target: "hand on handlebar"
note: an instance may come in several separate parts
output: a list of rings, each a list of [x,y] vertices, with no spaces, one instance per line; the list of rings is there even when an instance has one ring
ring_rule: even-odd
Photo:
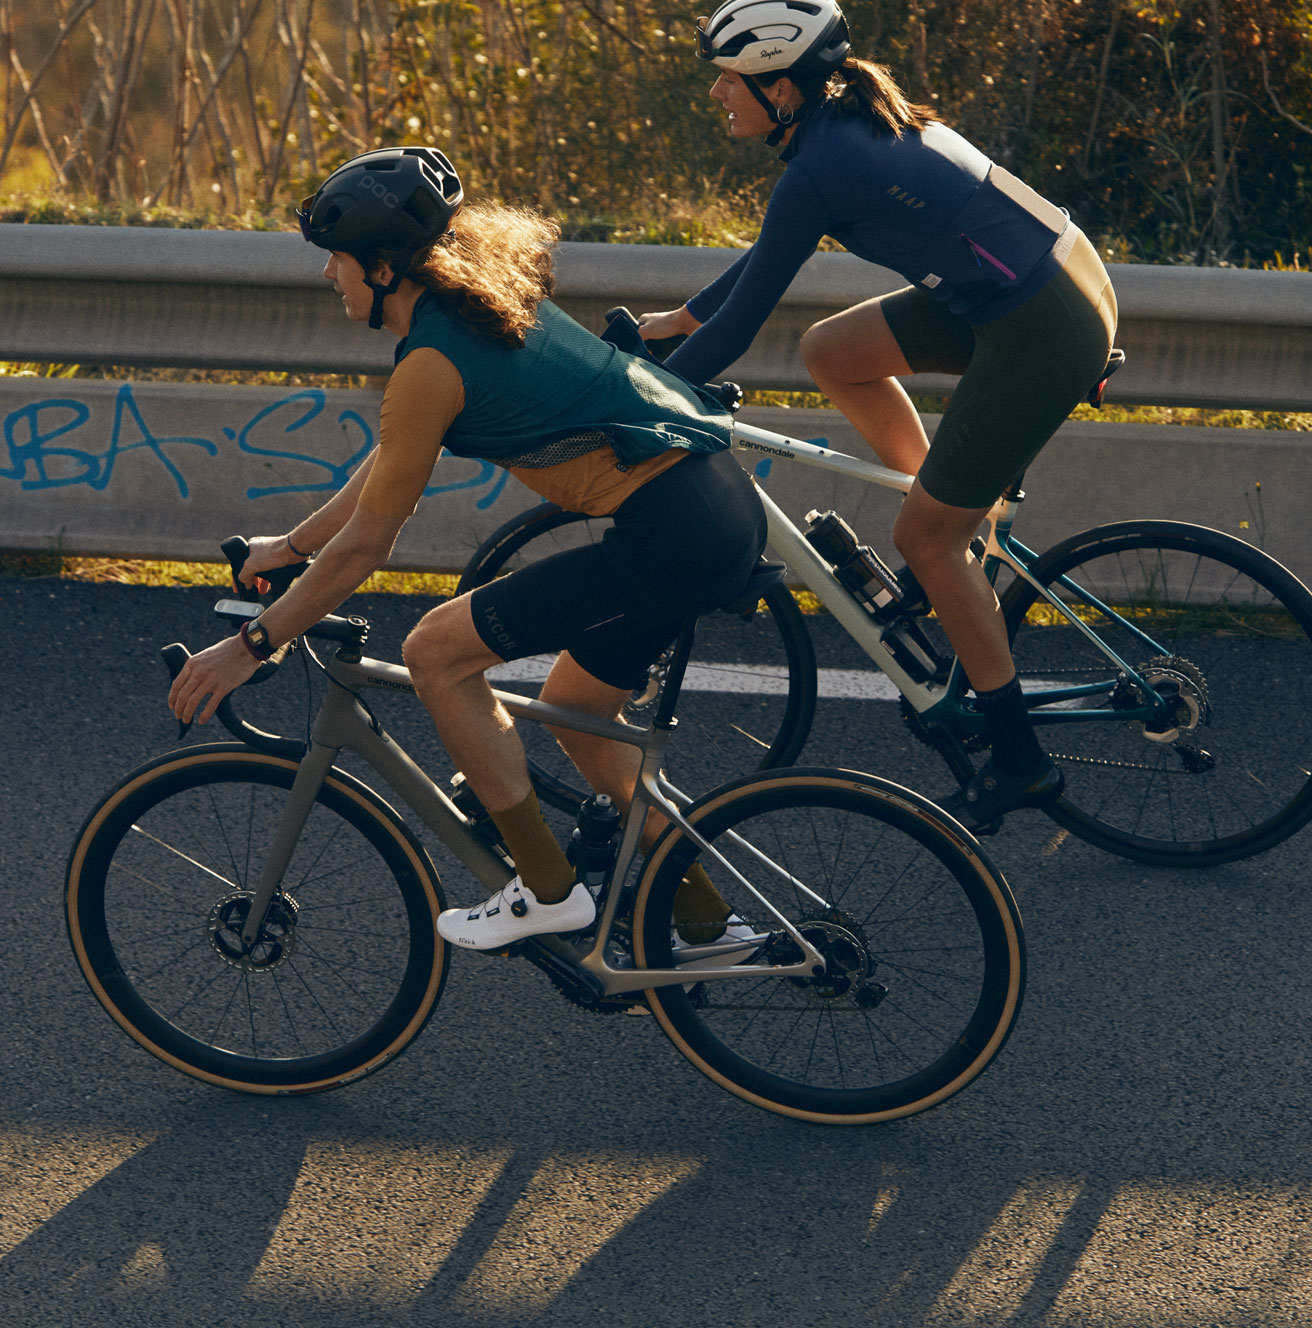
[[[285,536],[257,537],[249,541],[239,535],[224,540],[220,548],[229,561],[234,587],[245,601],[253,601],[263,595],[281,596],[295,579],[310,564],[291,551],[290,544]]]
[[[188,658],[172,684],[167,701],[175,717],[185,726],[193,722],[207,723],[225,697],[250,679],[260,663],[239,637],[230,637]]]
[[[681,306],[677,309],[663,312],[639,314],[638,321],[640,334],[645,341],[662,340],[690,335],[700,327],[700,323],[694,318],[686,306]]]
[[[265,574],[284,567],[298,566],[305,561],[292,552],[284,536],[257,536],[250,539],[244,562],[239,563],[233,558],[235,582],[239,588],[257,589],[260,594],[268,594],[270,590],[270,580]]]
[[[253,586],[257,577],[261,573],[302,562],[302,558],[292,552],[284,536],[257,536],[250,539],[248,556],[241,570],[240,578],[242,585]]]

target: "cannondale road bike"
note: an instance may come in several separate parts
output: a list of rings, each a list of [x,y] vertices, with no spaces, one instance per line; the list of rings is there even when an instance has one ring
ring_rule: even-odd
[[[648,1007],[678,1051],[727,1091],[767,1110],[818,1123],[875,1123],[909,1115],[943,1102],[978,1076],[1003,1047],[1021,1005],[1026,959],[1020,918],[1008,885],[975,839],[927,799],[878,777],[839,769],[783,769],[746,776],[689,800],[663,774],[664,756],[694,635],[690,618],[665,664],[656,703],[645,726],[609,722],[498,691],[520,727],[548,723],[629,744],[641,752],[641,773],[628,820],[575,862],[599,900],[597,921],[583,933],[534,937],[505,951],[534,963],[572,1002],[602,1012]],[[66,920],[76,960],[96,997],[123,1031],[170,1066],[209,1083],[263,1095],[311,1093],[347,1084],[381,1067],[409,1046],[434,1013],[448,975],[448,950],[435,925],[445,897],[430,852],[392,803],[339,764],[345,756],[374,770],[484,890],[496,891],[514,872],[494,826],[459,778],[440,788],[383,729],[365,697],[414,691],[404,667],[365,656],[368,622],[331,615],[298,640],[295,651],[323,673],[322,701],[305,740],[257,729],[226,698],[218,716],[238,741],[181,747],[130,772],[92,810],[74,843],[66,875]],[[672,909],[680,881],[699,862],[751,934],[676,949]],[[749,614],[783,569],[761,570],[729,611]],[[648,853],[640,848],[642,824],[653,807],[669,824]],[[257,615],[261,604],[225,599],[216,609],[230,623]],[[188,653],[178,644],[163,652],[174,674]]]

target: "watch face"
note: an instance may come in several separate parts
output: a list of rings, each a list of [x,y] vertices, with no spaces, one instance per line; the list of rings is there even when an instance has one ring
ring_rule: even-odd
[[[247,638],[257,650],[271,653],[268,633],[256,619],[247,628]]]

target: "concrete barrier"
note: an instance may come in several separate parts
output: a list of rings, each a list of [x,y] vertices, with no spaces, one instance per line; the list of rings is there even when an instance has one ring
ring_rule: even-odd
[[[230,532],[283,530],[335,489],[376,437],[379,392],[132,382],[122,373],[114,380],[0,376],[0,547],[144,557],[213,558],[217,542]],[[320,278],[322,254],[291,234],[0,225],[0,361],[385,374],[390,367],[393,339],[344,320],[338,299]],[[1112,516],[1164,516],[1212,524],[1257,542],[1311,580],[1304,516],[1312,500],[1306,434],[1068,423],[1040,457],[1027,482],[1033,497],[1018,532],[1035,547]],[[1312,280],[1303,274],[1122,266],[1114,268],[1129,364],[1113,381],[1109,400],[1312,411]],[[637,309],[670,307],[721,272],[735,251],[565,243],[558,259],[558,300],[579,319],[599,331],[604,309],[621,302]],[[397,550],[396,565],[455,569],[490,530],[533,498],[492,466],[445,458]],[[752,348],[730,373],[749,387],[798,388],[810,385],[795,351],[800,332],[815,318],[898,285],[896,276],[844,254],[820,254],[809,262]],[[879,543],[892,513],[888,498],[825,489],[809,471],[763,477],[789,511],[835,505]],[[862,445],[841,417],[831,412],[754,410],[756,423],[859,451]],[[951,380],[912,379],[913,390],[948,391]]]

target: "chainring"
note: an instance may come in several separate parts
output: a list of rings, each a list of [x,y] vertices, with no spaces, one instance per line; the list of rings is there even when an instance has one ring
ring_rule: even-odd
[[[905,696],[899,696],[900,712],[905,725],[914,737],[923,744],[935,750],[939,750],[939,743],[936,739],[933,727],[925,722],[923,715],[910,704]],[[962,750],[968,754],[977,754],[990,749],[990,742],[984,734],[979,733],[952,739],[959,742]]]

